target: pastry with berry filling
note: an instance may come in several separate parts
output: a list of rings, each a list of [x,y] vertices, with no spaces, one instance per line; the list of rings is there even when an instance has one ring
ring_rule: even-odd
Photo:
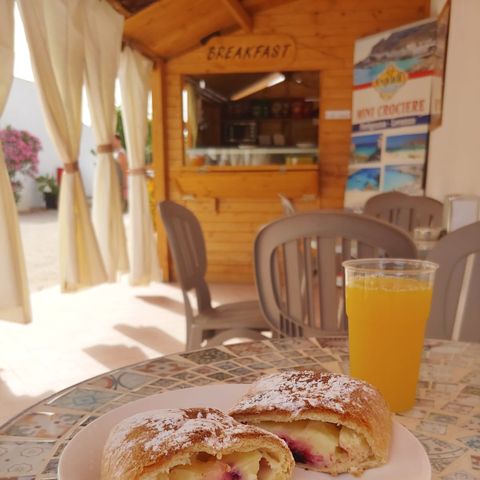
[[[292,455],[284,441],[270,433],[248,425],[244,425],[218,410],[211,408],[190,408],[157,410],[137,414],[124,420],[114,427],[109,436],[103,451],[101,480],[290,480],[295,465]]]
[[[391,414],[385,401],[379,392],[368,383],[343,375],[313,371],[288,371],[264,376],[253,384],[247,393],[229,413],[240,422],[256,426],[276,434],[287,443],[298,465],[308,469],[333,474],[348,473],[359,475],[366,469],[379,466],[387,462],[389,453],[391,434]]]

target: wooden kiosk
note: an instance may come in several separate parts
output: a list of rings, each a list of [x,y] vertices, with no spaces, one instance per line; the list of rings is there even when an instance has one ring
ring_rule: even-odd
[[[199,217],[205,235],[208,252],[208,277],[210,281],[248,283],[253,282],[252,243],[256,233],[262,225],[282,215],[278,194],[288,197],[298,210],[342,207],[350,148],[353,50],[355,39],[430,16],[430,0],[267,0],[191,0],[159,1],[110,0],[113,6],[126,15],[124,39],[156,62],[152,83],[153,105],[153,122],[152,126],[156,201],[171,199],[188,207]],[[222,153],[198,160],[198,155],[188,155],[182,99],[186,80],[203,81],[202,76],[216,78],[217,85],[232,86],[237,77],[228,75],[255,74],[265,76],[272,73],[308,72],[311,78],[317,78],[316,111],[309,113],[308,127],[302,128],[300,118],[282,118],[283,123],[293,123],[299,132],[314,129],[314,140],[310,135],[308,147],[314,147],[315,155],[308,162],[299,161],[294,150],[288,150],[282,160],[251,162],[228,161],[228,148]],[[259,139],[264,142],[263,149],[252,152],[270,152],[269,148],[302,148],[300,141],[292,145],[277,135],[277,144],[272,143],[272,135],[267,133],[247,147],[260,148]],[[171,279],[172,269],[165,238],[159,221],[158,247],[161,266]],[[284,96],[287,82],[269,88],[264,97],[272,109],[277,99]],[[229,131],[246,135],[236,127]],[[220,74],[225,76],[225,82],[217,80]],[[228,122],[222,117],[220,129]],[[207,150],[191,150],[202,153]]]

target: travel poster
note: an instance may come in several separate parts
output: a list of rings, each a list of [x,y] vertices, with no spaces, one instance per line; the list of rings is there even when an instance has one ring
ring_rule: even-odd
[[[447,1],[438,17],[437,24],[437,36],[436,47],[434,57],[434,63],[432,81],[431,106],[431,112],[430,131],[441,125],[442,121],[443,102],[445,75],[446,62],[448,39],[450,12],[450,0]]]
[[[358,191],[362,191],[379,193],[380,181],[380,168],[362,168],[354,169],[354,168],[350,170],[347,182],[346,189],[351,192]]]
[[[384,171],[384,176],[383,191],[390,191],[397,190],[409,194],[409,193],[414,194],[422,189],[422,182],[424,169],[424,165],[406,164],[399,164],[395,165],[386,165]]]
[[[434,56],[437,46],[437,22],[434,18],[422,21],[360,39],[355,43],[354,62],[354,75],[350,161],[344,206],[360,210],[369,197],[384,191],[396,190],[412,194],[423,194],[425,164],[428,150],[428,137],[431,109],[432,78],[434,66]]]
[[[404,133],[397,135],[390,135],[386,137],[386,142],[384,154],[384,158],[385,162],[398,163],[396,162],[415,161],[422,164],[426,154],[428,138],[428,133]]]
[[[360,135],[352,138],[352,142],[351,163],[361,163],[376,162],[380,161],[381,150],[382,134],[373,134],[371,135]]]

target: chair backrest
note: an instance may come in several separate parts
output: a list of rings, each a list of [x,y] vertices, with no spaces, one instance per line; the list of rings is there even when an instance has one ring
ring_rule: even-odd
[[[416,258],[417,252],[415,245],[409,235],[401,229],[382,221],[367,216],[352,213],[329,211],[316,211],[283,217],[263,227],[257,235],[254,245],[254,259],[257,288],[263,313],[273,329],[282,334],[293,336],[344,332],[346,328],[344,305],[343,274],[340,261],[352,258],[387,257],[396,258]]]
[[[201,226],[196,216],[188,209],[172,201],[166,200],[159,203],[160,214],[164,224],[178,279],[183,291],[188,317],[190,305],[187,293],[194,289],[196,294],[198,311],[202,312],[211,308],[211,298],[208,286],[204,278],[206,273],[207,265],[205,242]]]
[[[296,213],[296,210],[293,204],[290,200],[290,199],[281,194],[278,194],[284,214],[288,216]]]
[[[480,222],[476,222],[449,233],[440,239],[429,253],[427,259],[439,264],[435,279],[430,317],[427,326],[427,337],[444,338],[469,341],[480,341]]]
[[[368,199],[365,205],[363,212],[364,213],[396,225],[412,233],[416,227],[441,227],[443,222],[443,204],[433,198],[422,196],[413,196],[398,192],[393,191],[379,194]]]

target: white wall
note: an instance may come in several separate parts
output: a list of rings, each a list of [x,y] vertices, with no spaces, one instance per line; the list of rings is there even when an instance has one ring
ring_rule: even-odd
[[[0,121],[0,128],[5,128],[8,124],[17,129],[26,130],[38,137],[43,147],[39,155],[40,160],[39,173],[44,174],[48,173],[56,175],[56,168],[62,166],[55,148],[49,137],[45,124],[35,83],[15,77],[6,106]],[[79,162],[80,168],[87,196],[91,197],[93,188],[93,177],[96,161],[96,157],[89,152],[96,147],[92,129],[83,124]],[[27,210],[31,208],[44,206],[43,198],[38,191],[34,180],[27,178],[19,205],[19,210]]]
[[[480,23],[480,0],[452,0],[445,86],[442,126],[432,132],[430,138],[429,161],[426,194],[443,201],[446,194],[459,193],[480,195]],[[432,0],[432,14],[438,14],[445,0]]]

